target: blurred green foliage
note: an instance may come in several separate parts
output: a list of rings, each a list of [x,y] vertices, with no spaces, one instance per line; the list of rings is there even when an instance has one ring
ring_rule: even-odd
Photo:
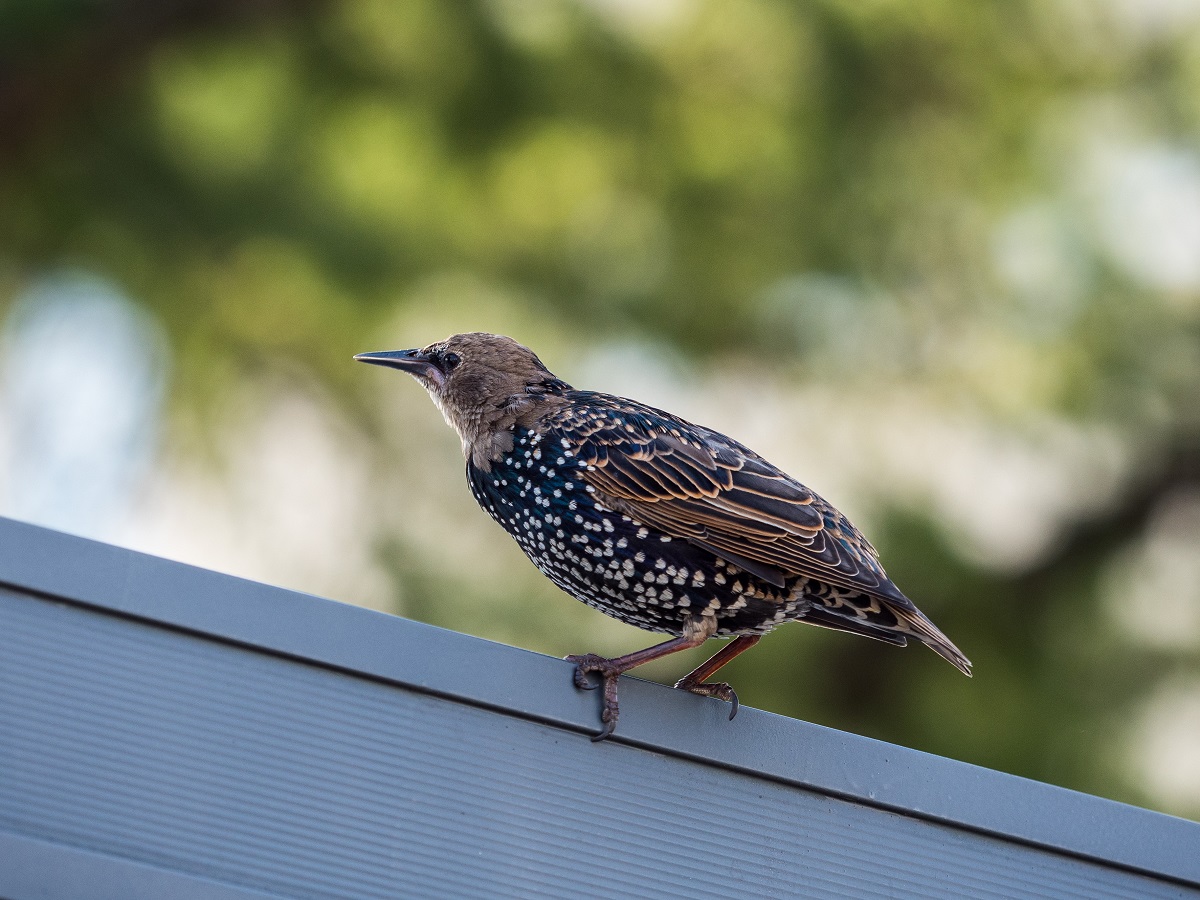
[[[1083,442],[1058,479],[1031,483],[997,463],[954,487],[960,507],[1002,492],[1051,500],[996,506],[1008,532],[1034,531],[1022,554],[980,552],[930,490],[893,488],[887,468],[853,495],[893,577],[975,661],[977,678],[963,680],[932,655],[804,628],[784,628],[729,668],[744,702],[1067,786],[1198,815],[1200,791],[1173,795],[1152,772],[1180,744],[1140,733],[1200,712],[1200,572],[1155,582],[1155,546],[1200,550],[1196,501],[1200,415],[1200,40],[1196,17],[1165,4],[929,0],[724,0],[340,0],[308,3],[42,0],[0,6],[0,306],[38,272],[76,266],[105,276],[160,317],[172,340],[171,452],[218,459],[235,399],[251,385],[298,385],[332,405],[372,456],[362,503],[377,526],[363,538],[401,613],[551,653],[630,650],[647,640],[559,597],[470,503],[451,436],[414,385],[351,366],[353,352],[426,343],[453,329],[505,330],[532,346],[568,381],[583,378],[582,359],[599,347],[625,347],[668,383],[726,392],[724,405],[693,392],[683,414],[739,422],[730,407],[757,408],[793,464],[845,419],[862,423],[853,444],[882,444],[906,430],[870,431],[915,396],[914,432],[939,415],[1053,456],[1046,422]],[[1171,596],[1113,613],[1118,567]],[[952,470],[958,450],[931,438],[923,468]],[[673,680],[688,664],[672,658],[647,674]]]

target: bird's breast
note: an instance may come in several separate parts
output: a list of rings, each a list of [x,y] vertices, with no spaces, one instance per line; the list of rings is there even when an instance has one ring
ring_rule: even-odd
[[[758,624],[783,612],[788,603],[785,593],[678,537],[669,536],[611,508],[583,478],[589,466],[573,453],[570,441],[554,433],[516,429],[511,451],[494,460],[488,472],[468,462],[468,480],[478,504],[512,536],[531,561],[560,588],[586,603],[624,621],[649,630],[679,633],[684,619],[697,614],[716,615],[730,625],[751,618]]]

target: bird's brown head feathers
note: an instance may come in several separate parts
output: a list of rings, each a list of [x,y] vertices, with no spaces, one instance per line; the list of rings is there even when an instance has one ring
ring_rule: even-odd
[[[462,441],[464,454],[482,469],[489,470],[492,461],[512,447],[512,426],[530,424],[557,403],[569,386],[553,375],[532,351],[508,337],[482,332],[455,334],[421,349],[367,353],[356,356],[356,360],[400,369],[413,375],[428,391],[450,425],[455,428]]]

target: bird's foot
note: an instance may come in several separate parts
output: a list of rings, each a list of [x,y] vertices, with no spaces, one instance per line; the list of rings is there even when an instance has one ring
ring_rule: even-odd
[[[600,675],[602,680],[619,675],[623,671],[615,665],[613,660],[589,653],[589,654],[566,656],[564,660],[575,665],[574,682],[577,688],[585,690],[593,690],[598,686],[591,683],[588,677],[589,673],[596,673]]]
[[[585,690],[592,690],[598,687],[590,682],[588,675],[594,673],[600,675],[603,689],[603,709],[601,714],[602,730],[591,738],[593,742],[605,740],[614,732],[619,714],[617,687],[617,679],[623,670],[612,660],[593,654],[567,656],[565,660],[575,665],[573,679],[576,687]]]
[[[736,691],[727,683],[690,682],[686,677],[675,684],[675,688],[688,691],[698,695],[712,697],[729,702],[731,706],[729,717],[730,721],[735,717],[739,709],[739,702]]]

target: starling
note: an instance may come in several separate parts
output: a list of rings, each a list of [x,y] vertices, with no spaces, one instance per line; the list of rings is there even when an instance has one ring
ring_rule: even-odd
[[[598,741],[612,734],[618,719],[617,677],[631,668],[718,636],[734,638],[674,687],[731,702],[730,719],[737,711],[737,695],[727,683],[708,681],[716,671],[783,622],[800,621],[904,646],[910,637],[924,643],[965,674],[971,675],[971,662],[887,577],[871,544],[835,507],[746,447],[724,435],[636,401],[574,388],[551,373],[533,352],[508,337],[467,332],[419,349],[360,354],[356,360],[400,369],[413,375],[426,389],[462,441],[468,483],[476,500],[513,538],[538,569],[568,594],[623,622],[674,637],[655,646],[612,659],[590,654],[571,656],[576,687],[590,690],[589,674],[599,675],[604,700]]]

